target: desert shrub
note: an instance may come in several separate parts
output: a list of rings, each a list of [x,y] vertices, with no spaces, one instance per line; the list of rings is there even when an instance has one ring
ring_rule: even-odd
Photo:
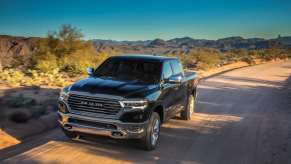
[[[50,33],[48,35],[45,39],[39,41],[37,48],[37,50],[33,56],[33,60],[35,64],[35,68],[41,71],[47,73],[52,71],[50,70],[58,69],[62,71],[68,72],[79,73],[85,73],[86,67],[91,66],[97,66],[108,56],[102,53],[98,53],[91,42],[87,42],[82,40],[82,34],[80,30],[76,28],[69,25],[63,25],[59,31]]]
[[[241,61],[245,62],[250,65],[256,64],[255,63],[254,59],[250,56],[245,56],[241,58]]]
[[[220,63],[220,56],[219,58],[218,54],[198,54],[196,57],[196,63],[197,63],[196,65],[197,69],[207,70],[208,69],[218,66]]]
[[[7,69],[0,71],[1,77],[0,75],[0,79],[1,81],[5,81],[9,82],[9,85],[19,85],[19,83],[23,82],[25,75],[22,71],[17,70],[13,69]]]
[[[174,53],[170,54],[165,54],[164,56],[170,57],[174,57],[179,58],[181,62],[183,65],[183,67],[188,69],[193,68],[197,65],[195,65],[196,62],[197,61],[192,59],[194,58],[190,55],[186,54],[179,54]]]
[[[77,73],[86,73],[86,68],[91,66],[92,67],[96,67],[108,57],[108,55],[104,54],[97,54],[92,44],[86,44],[86,49],[77,50],[71,54],[69,55],[64,56],[62,64],[60,66],[63,71]]]
[[[281,59],[285,59],[289,58],[289,55],[286,53],[282,53],[278,55],[278,58]]]
[[[7,83],[8,85],[17,86],[21,85],[28,86],[33,86],[38,87],[41,85],[57,86],[62,87],[69,84],[70,82],[71,77],[70,77],[66,74],[61,72],[57,69],[50,70],[50,72],[46,73],[41,72],[36,70],[28,70],[25,72],[13,69],[6,69],[2,71],[0,71],[0,83]],[[76,76],[79,74],[73,74]]]
[[[285,59],[290,58],[291,54],[288,50],[289,49],[273,48],[268,48],[270,49],[266,49],[258,51],[258,57],[256,57],[265,61],[267,61],[279,59]]]
[[[12,113],[9,117],[10,120],[17,123],[23,123],[28,121],[31,117],[31,115],[26,111],[16,111]]]
[[[267,61],[273,60],[275,57],[274,51],[273,53],[272,50],[268,49],[269,50],[265,50],[262,55],[261,59]]]
[[[182,55],[180,58],[181,62],[183,63],[184,67],[188,69],[195,68],[196,68],[197,64],[197,62],[195,58],[194,58],[190,55]]]
[[[27,106],[35,105],[36,103],[36,101],[32,98],[23,96],[21,93],[20,95],[16,96],[11,96],[7,101],[8,106],[16,108],[20,107]]]
[[[201,69],[205,70],[218,66],[221,62],[221,53],[218,51],[214,49],[208,48],[193,48],[195,49],[191,49],[189,53],[183,54],[168,54],[165,56],[174,57],[178,57],[181,61],[185,69]]]
[[[53,70],[58,69],[57,57],[54,55],[48,52],[47,51],[46,55],[43,55],[38,58],[35,66],[38,70],[40,70],[44,72],[51,72]]]

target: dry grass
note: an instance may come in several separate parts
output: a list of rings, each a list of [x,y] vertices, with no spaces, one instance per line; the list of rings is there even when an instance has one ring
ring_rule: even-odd
[[[0,84],[5,84],[12,87],[19,86],[33,86],[37,87],[42,86],[63,87],[72,83],[75,79],[76,81],[76,77],[83,77],[80,75],[76,75],[73,77],[69,76],[69,75],[64,73],[60,73],[57,69],[52,71],[48,73],[39,72],[35,70],[29,70],[26,72],[21,71],[16,69],[6,69],[2,71],[0,71]]]

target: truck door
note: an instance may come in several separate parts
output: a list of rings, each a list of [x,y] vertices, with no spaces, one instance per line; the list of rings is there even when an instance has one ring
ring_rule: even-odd
[[[173,73],[171,65],[169,61],[167,61],[163,63],[163,71],[162,76],[164,83],[163,81],[162,88],[162,96],[161,96],[164,108],[165,108],[166,115],[166,119],[168,119],[171,117],[175,104],[175,103],[174,99],[176,90],[175,88],[175,84],[167,83],[167,79],[173,75]]]
[[[173,101],[175,102],[174,107],[175,114],[180,111],[184,108],[187,102],[187,84],[183,79],[182,82],[179,84],[175,84],[174,88],[175,92],[175,96],[173,96]],[[172,69],[174,77],[175,76],[182,76],[184,80],[184,72],[182,66],[182,65],[179,60],[171,60],[170,62]]]

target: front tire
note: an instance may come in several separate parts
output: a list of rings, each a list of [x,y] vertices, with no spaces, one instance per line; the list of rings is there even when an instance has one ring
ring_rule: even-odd
[[[191,120],[191,117],[195,110],[195,100],[196,98],[192,94],[188,96],[187,105],[183,111],[181,113],[181,118],[184,120]]]
[[[143,148],[148,151],[153,150],[157,147],[159,139],[160,131],[161,122],[158,113],[154,112],[153,112],[150,118],[148,126],[146,129],[146,131],[145,136],[141,139]]]

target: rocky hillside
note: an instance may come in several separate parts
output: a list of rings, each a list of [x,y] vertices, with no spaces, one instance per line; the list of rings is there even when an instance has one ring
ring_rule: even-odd
[[[34,38],[16,37],[8,36],[4,35],[0,35],[0,69],[4,67],[12,67],[15,65],[19,65],[20,61],[23,65],[24,66],[28,66],[31,62],[30,63],[32,53],[35,49],[37,40],[39,40],[39,38]]]
[[[139,41],[125,41],[103,40],[98,39],[94,40],[90,40],[94,45],[97,52],[110,54],[133,53],[161,54],[186,54],[194,48],[209,48],[214,49],[220,51],[226,51],[236,49],[246,49],[246,50],[270,48],[272,46],[279,46],[282,48],[291,48],[291,37],[279,37],[275,39],[251,38],[247,39],[240,37],[231,37],[215,40],[199,39],[195,39],[188,37],[184,37],[182,38],[176,38],[168,40],[157,39],[153,40]],[[2,68],[18,66],[20,65],[25,67],[25,68],[31,64],[31,58],[33,53],[36,48],[37,41],[41,38],[34,38],[16,37],[4,35],[0,35],[0,69]]]
[[[241,37],[231,37],[215,40],[199,39],[195,39],[188,37],[184,37],[182,38],[176,38],[168,40],[157,39],[149,41],[150,40],[144,41],[123,41],[101,40],[92,40],[98,52],[99,51],[118,51],[129,53],[133,52],[136,53],[172,53],[178,51],[182,51],[186,53],[190,49],[199,47],[202,48],[212,48],[217,49],[221,51],[226,51],[236,49],[244,49],[248,50],[259,49],[265,49],[275,45],[275,46],[279,46],[283,48],[291,48],[291,37],[279,37],[275,39],[251,38],[246,39]]]

